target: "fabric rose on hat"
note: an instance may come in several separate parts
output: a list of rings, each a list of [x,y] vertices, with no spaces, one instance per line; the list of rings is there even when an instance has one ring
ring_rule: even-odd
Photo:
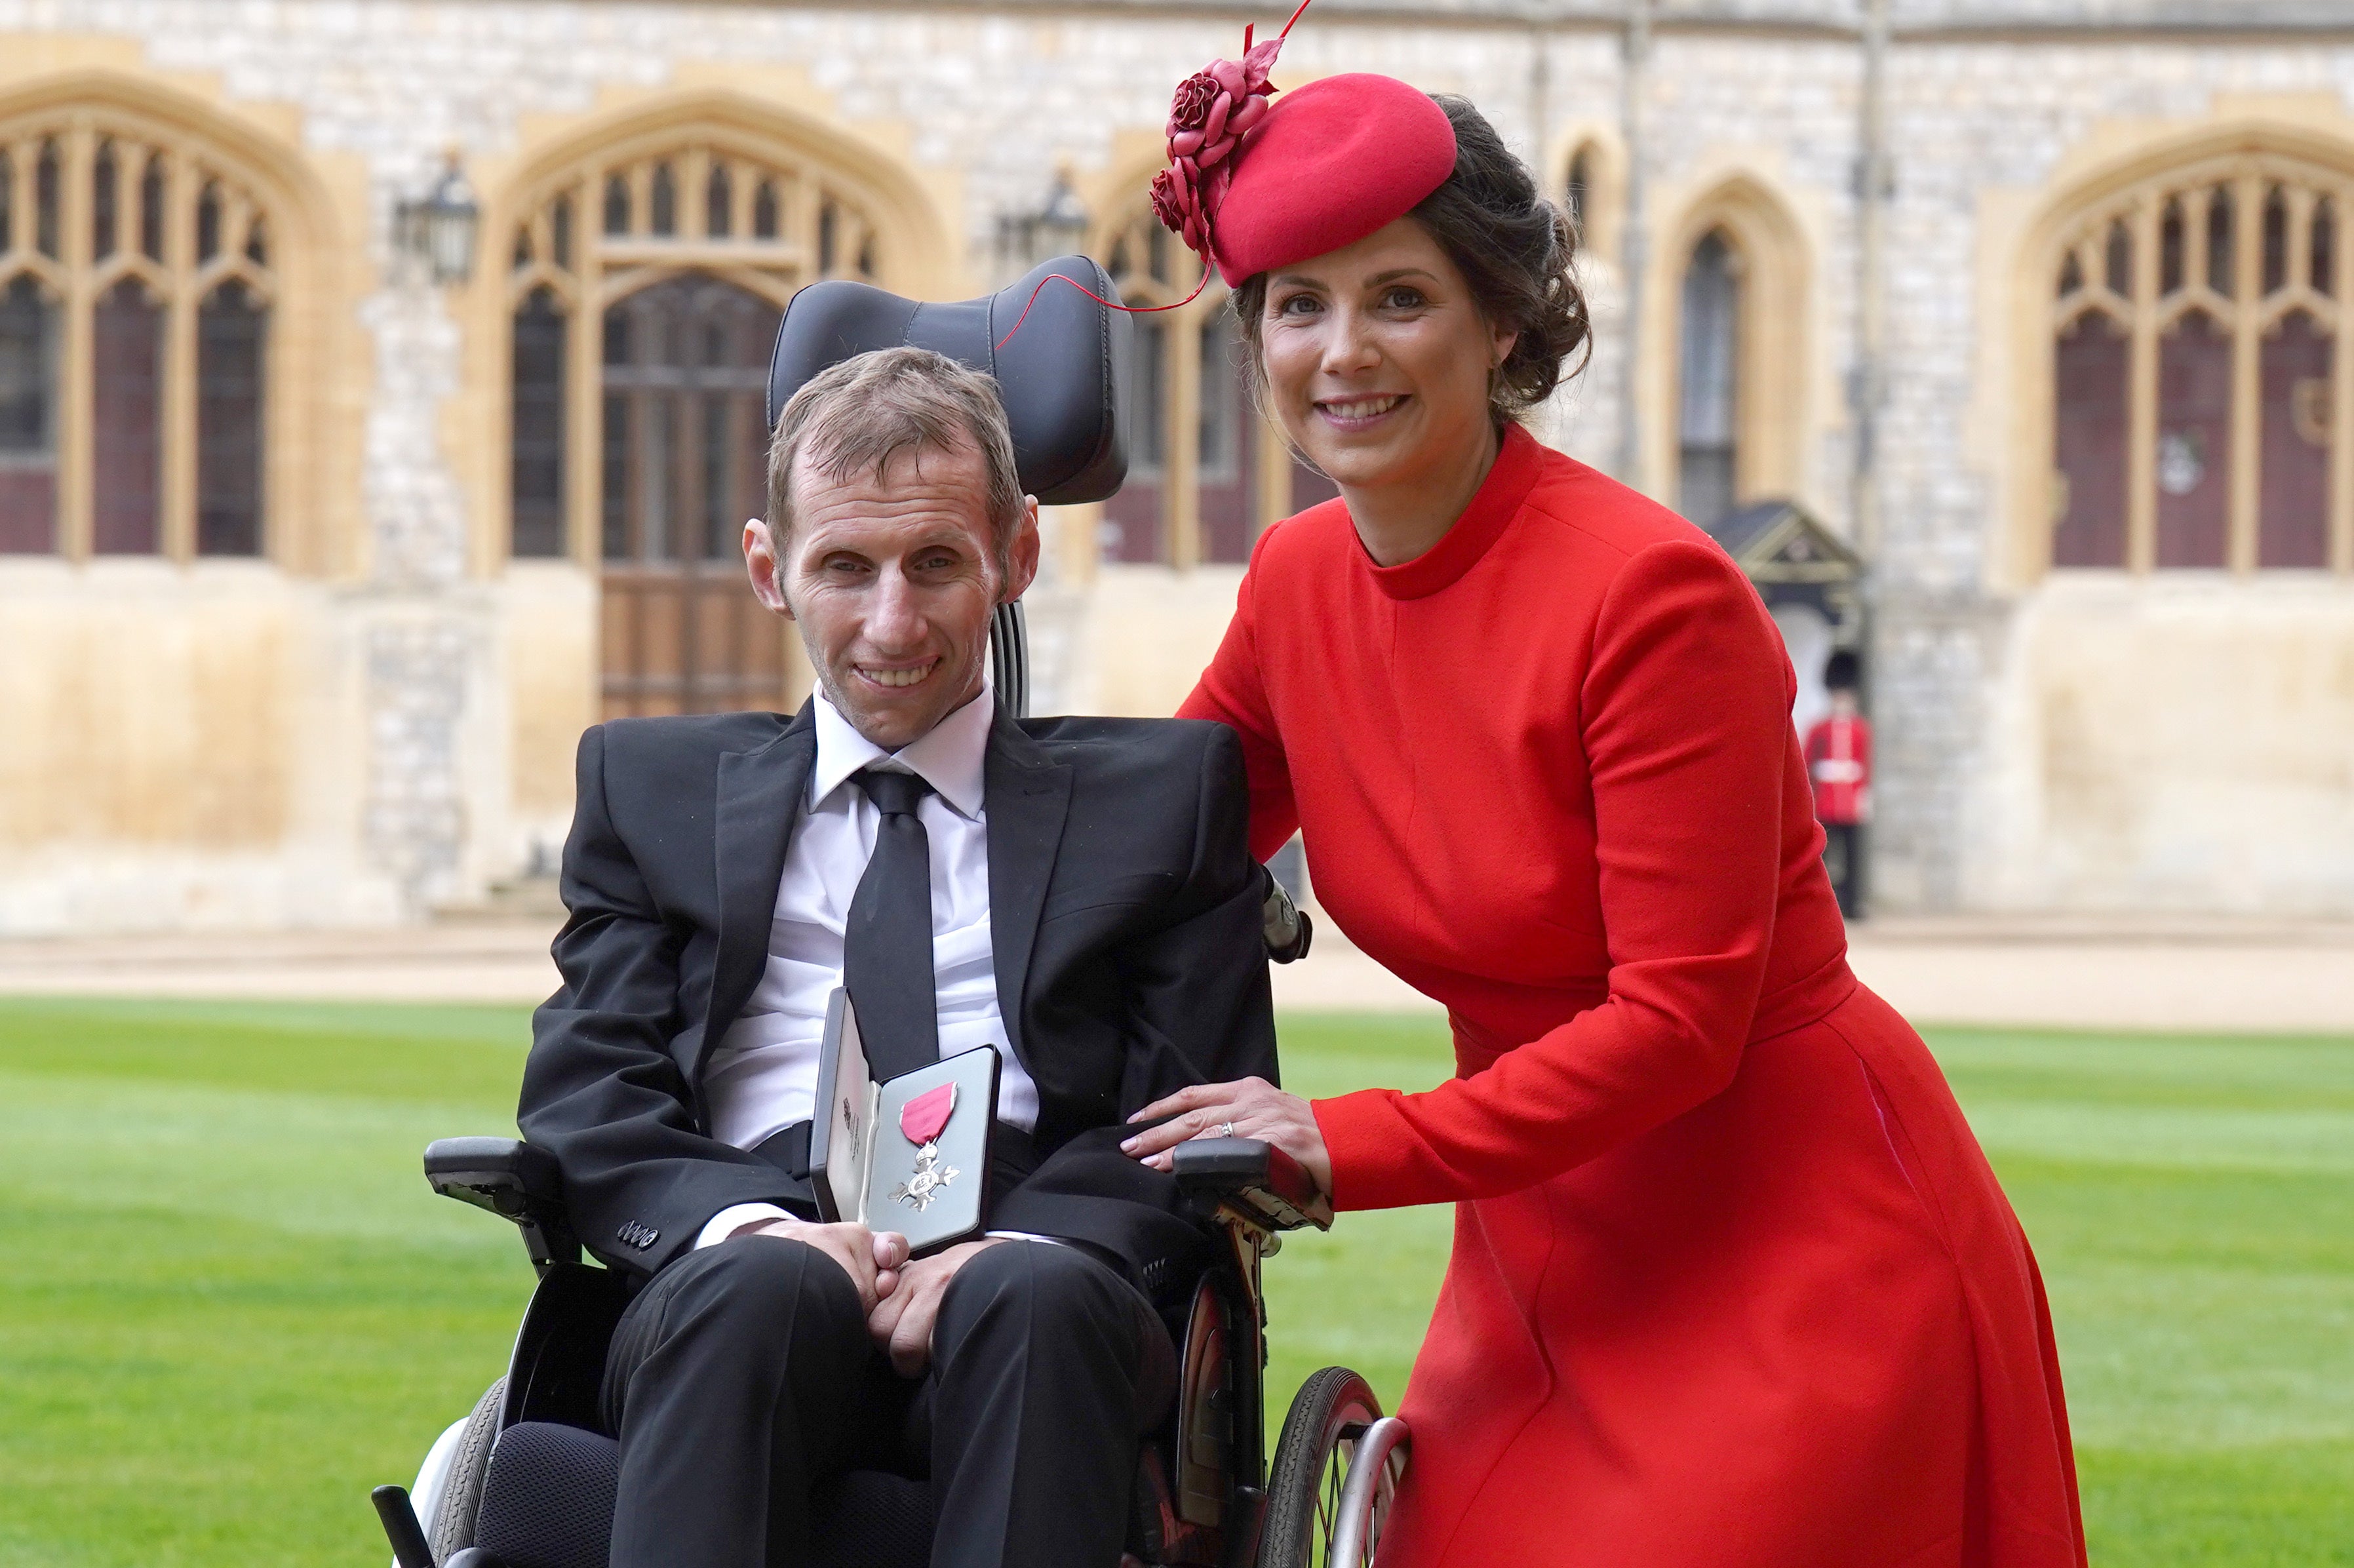
[[[1219,59],[1179,83],[1165,130],[1172,165],[1157,174],[1151,185],[1151,200],[1156,217],[1196,252],[1206,252],[1215,191],[1223,188],[1223,166],[1246,135],[1264,117],[1275,90],[1268,78],[1284,39],[1279,37],[1254,46],[1247,27],[1242,60]]]
[[[1216,79],[1205,70],[1186,78],[1176,90],[1166,132],[1174,156],[1178,149],[1178,137],[1190,132],[1198,132],[1207,121],[1213,105],[1223,91]],[[1184,150],[1188,154],[1200,147],[1198,133]]]
[[[1150,198],[1155,217],[1165,228],[1181,235],[1188,248],[1200,250],[1207,239],[1198,190],[1192,178],[1190,163],[1181,162],[1158,172],[1150,185]]]

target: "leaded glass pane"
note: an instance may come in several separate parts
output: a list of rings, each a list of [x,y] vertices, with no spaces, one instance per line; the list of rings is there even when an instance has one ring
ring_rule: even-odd
[[[2156,564],[2162,567],[2217,567],[2225,563],[2229,516],[2232,334],[2227,328],[2204,313],[2191,313],[2159,339],[2158,433],[2156,450],[2157,524]]]
[[[511,483],[513,555],[528,557],[551,557],[565,555],[565,437],[567,318],[551,291],[542,288],[533,293],[514,319]]]
[[[2258,565],[2267,567],[2320,568],[2327,565],[2331,403],[2331,339],[2308,314],[2301,312],[2287,315],[2260,344],[2260,379],[2262,395],[2261,491],[2258,532]]]
[[[1695,248],[1683,281],[1679,393],[1679,506],[1686,517],[1706,527],[1727,514],[1734,506],[1737,452],[1737,374],[1740,295],[1734,251],[1723,230],[1709,233]]]
[[[56,549],[58,355],[61,314],[56,302],[47,299],[32,278],[20,275],[0,291],[0,554],[45,554]]]
[[[197,483],[196,552],[205,556],[257,556],[262,546],[264,371],[269,308],[233,280],[215,290],[199,307],[197,324]]]
[[[91,243],[93,259],[103,261],[112,256],[118,248],[120,225],[118,200],[119,163],[112,141],[101,143],[92,166]]]
[[[2081,315],[2060,334],[2055,344],[2055,471],[2052,548],[2052,565],[2064,567],[2119,567],[2126,565],[2130,340],[2122,323],[2099,312]]]
[[[161,428],[165,311],[135,282],[125,279],[98,302],[93,315],[94,405],[92,432],[93,548],[97,554],[154,554],[161,548]]]
[[[62,224],[61,203],[62,175],[59,151],[54,140],[43,143],[37,164],[35,203],[37,248],[44,255],[54,260],[60,255],[59,236]]]

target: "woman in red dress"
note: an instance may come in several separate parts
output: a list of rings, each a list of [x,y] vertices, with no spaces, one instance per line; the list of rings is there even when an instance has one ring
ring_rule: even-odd
[[[1794,677],[1774,626],[1744,575],[1703,533],[1643,496],[1534,440],[1512,418],[1549,394],[1586,333],[1566,225],[1473,108],[1378,77],[1334,77],[1262,103],[1222,152],[1180,92],[1172,150],[1220,153],[1155,188],[1172,226],[1204,241],[1229,282],[1274,415],[1342,493],[1260,537],[1225,643],[1182,712],[1234,726],[1246,747],[1257,854],[1300,832],[1323,907],[1359,947],[1449,1010],[1458,1075],[1426,1094],[1373,1087],[1310,1104],[1257,1080],[1190,1091],[1152,1109],[1176,1118],[1130,1140],[1140,1159],[1228,1126],[1298,1155],[1342,1211],[1451,1202],[1458,1217],[1449,1271],[1405,1401],[1414,1457],[1381,1552],[1384,1568],[2068,1567],[2085,1559],[2062,1394],[2047,1309],[2030,1245],[1928,1050],[1902,1018],[1850,974],[1790,715]],[[1265,79],[1247,59],[1208,73],[1221,131]]]

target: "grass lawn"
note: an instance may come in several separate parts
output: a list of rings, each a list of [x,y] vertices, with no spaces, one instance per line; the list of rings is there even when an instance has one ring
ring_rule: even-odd
[[[13,1262],[0,1297],[0,1564],[16,1568],[379,1564],[387,1557],[364,1498],[369,1484],[408,1478],[430,1437],[498,1374],[530,1277],[511,1229],[427,1192],[416,1155],[436,1135],[509,1128],[526,1016],[518,1009],[0,1001],[0,1196]],[[2038,1245],[2059,1320],[2096,1564],[2240,1568],[2354,1564],[2354,1044],[1943,1032],[1935,1044]],[[1277,1409],[1307,1371],[1331,1361],[1357,1365],[1392,1403],[1402,1387],[1445,1258],[1447,1213],[1352,1215],[1334,1235],[1294,1239],[1270,1268]],[[1378,1082],[1418,1087],[1447,1071],[1443,1030],[1422,1020],[1288,1017],[1283,1036],[1290,1081],[1311,1094]]]

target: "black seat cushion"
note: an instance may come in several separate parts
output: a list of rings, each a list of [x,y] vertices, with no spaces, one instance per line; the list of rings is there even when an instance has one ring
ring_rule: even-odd
[[[1069,255],[1045,263],[997,294],[954,303],[919,303],[860,282],[839,279],[812,284],[792,296],[781,322],[771,366],[767,412],[771,429],[791,395],[820,372],[855,355],[904,344],[928,348],[996,377],[1005,406],[1022,486],[1044,503],[1066,504],[1106,500],[1119,490],[1127,472],[1126,418],[1118,395],[1132,347],[1128,316],[1097,302],[1119,298],[1108,274],[1092,259]],[[1051,275],[1071,282],[1041,285]]]
[[[620,1463],[619,1444],[604,1436],[554,1423],[523,1422],[509,1426],[498,1436],[485,1477],[475,1543],[508,1568],[607,1568]],[[846,1474],[815,1499],[816,1531],[814,1560],[824,1568],[922,1568],[928,1559],[933,1520],[928,1486],[896,1475],[864,1471]]]
[[[521,1422],[509,1426],[498,1436],[486,1473],[475,1535],[477,1544],[514,1568],[606,1568],[620,1462],[616,1440],[572,1426],[543,1422]]]
[[[886,1471],[852,1471],[842,1476],[831,1489],[813,1499],[816,1522],[813,1561],[824,1568],[923,1568],[929,1559],[934,1520],[929,1486]]]

